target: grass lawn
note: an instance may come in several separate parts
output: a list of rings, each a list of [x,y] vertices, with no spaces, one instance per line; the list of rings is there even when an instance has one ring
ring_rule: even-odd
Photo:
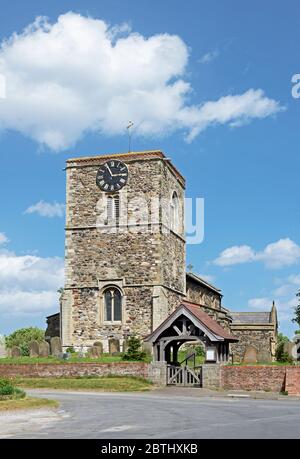
[[[47,408],[55,408],[59,405],[57,401],[47,399],[37,398],[33,398],[29,397],[24,399],[12,400],[8,400],[0,401],[0,412],[3,412],[12,410],[27,409]]]
[[[59,378],[15,378],[12,382],[16,385],[23,388],[55,389],[72,390],[102,391],[109,392],[124,392],[147,391],[153,387],[152,383],[142,378],[130,376],[108,376],[106,377],[80,377],[74,378],[70,377],[66,378],[61,377]]]
[[[58,364],[81,363],[108,363],[121,362],[126,363],[126,361],[123,361],[121,355],[114,356],[107,354],[103,354],[99,359],[92,358],[94,359],[88,357],[80,358],[76,355],[72,356],[67,360],[58,359],[58,358],[50,356],[48,357],[35,357],[37,358],[29,357],[13,357],[0,358],[0,364],[39,364],[45,363]]]

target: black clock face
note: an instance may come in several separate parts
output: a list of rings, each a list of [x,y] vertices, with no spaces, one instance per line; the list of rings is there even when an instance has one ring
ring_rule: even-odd
[[[127,167],[123,162],[116,160],[110,160],[103,164],[99,169],[97,173],[96,182],[99,187],[102,191],[111,192],[118,191],[126,185],[128,178],[128,171]]]

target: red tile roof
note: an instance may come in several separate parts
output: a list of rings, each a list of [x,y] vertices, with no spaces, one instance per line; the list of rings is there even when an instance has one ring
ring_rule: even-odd
[[[236,337],[232,335],[228,332],[220,325],[206,313],[205,313],[201,307],[201,305],[188,302],[189,301],[183,301],[182,304],[185,307],[201,322],[214,334],[219,336],[227,340],[234,341],[239,341]]]

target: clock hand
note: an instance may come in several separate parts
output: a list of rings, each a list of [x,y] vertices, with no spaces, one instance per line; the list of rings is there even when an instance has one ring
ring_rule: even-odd
[[[113,175],[109,166],[108,165],[107,163],[106,165],[107,169],[108,169],[111,176],[113,176]]]
[[[112,177],[125,177],[128,175],[126,173],[122,173],[124,174],[121,173],[119,174],[112,174]]]

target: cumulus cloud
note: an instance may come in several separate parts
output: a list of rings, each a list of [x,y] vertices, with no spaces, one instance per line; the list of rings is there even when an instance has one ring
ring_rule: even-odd
[[[4,244],[8,242],[9,242],[9,240],[5,234],[4,233],[0,233],[0,245]]]
[[[75,144],[85,133],[92,132],[107,135],[123,134],[129,119],[135,120],[136,134],[145,136],[164,135],[180,130],[184,131],[187,140],[192,141],[197,135],[210,126],[220,124],[238,126],[257,118],[264,118],[279,112],[282,108],[278,102],[267,97],[261,89],[250,89],[242,94],[228,95],[217,100],[191,105],[188,100],[192,92],[191,85],[185,80],[189,55],[188,47],[178,36],[165,33],[146,37],[131,31],[127,25],[111,27],[104,21],[69,12],[58,17],[57,21],[52,24],[45,18],[38,18],[21,33],[15,33],[0,45],[0,73],[6,77],[6,97],[0,103],[0,130],[13,129],[56,151],[65,149]]]
[[[296,294],[300,287],[300,274],[294,274],[282,279],[276,279],[274,283],[278,286],[271,292],[271,296],[267,297],[263,297],[253,298],[248,301],[248,306],[252,309],[267,311],[271,309],[272,301],[274,300],[277,308],[279,320],[285,322],[290,322],[294,316],[294,310],[297,305],[297,301]]]
[[[263,262],[267,268],[274,269],[290,266],[300,262],[300,246],[290,239],[286,237],[285,239],[281,239],[276,242],[269,244],[261,251],[254,251],[251,247],[246,245],[240,246],[233,246],[221,252],[219,256],[214,260],[213,264],[220,266],[228,266],[258,261]]]
[[[65,205],[60,203],[54,202],[56,203],[49,203],[42,200],[37,203],[28,207],[25,211],[26,214],[31,214],[35,213],[43,217],[53,218],[54,217],[63,217],[65,213]]]
[[[250,262],[255,260],[255,254],[253,250],[247,244],[242,246],[233,246],[221,252],[218,258],[214,260],[214,264],[221,266],[227,266],[244,263]]]
[[[294,309],[297,304],[296,297],[284,298],[286,299],[280,298],[274,298],[272,299],[268,297],[261,298],[253,298],[248,301],[248,306],[253,309],[264,311],[270,311],[272,306],[273,301],[275,301],[276,309],[277,307],[278,317],[279,321],[283,321],[290,322],[294,314]]]
[[[64,264],[62,259],[57,257],[49,258],[45,258],[29,255],[20,256],[8,251],[2,251],[0,254],[0,314],[19,316],[30,314],[45,314],[58,310],[58,288],[62,287],[64,283]]]

